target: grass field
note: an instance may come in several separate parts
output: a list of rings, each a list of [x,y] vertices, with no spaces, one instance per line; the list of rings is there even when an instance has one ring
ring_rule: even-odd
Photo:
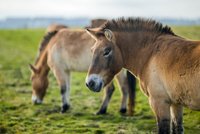
[[[38,48],[38,44],[44,34],[44,30],[40,29],[22,29],[20,30],[0,30],[0,134],[6,133],[11,134],[51,134],[68,133],[72,134],[85,133],[104,134],[102,133],[111,134],[137,134],[156,133],[156,124],[154,116],[148,104],[147,98],[142,94],[138,86],[137,89],[135,116],[131,117],[119,115],[120,99],[120,92],[116,90],[109,106],[107,115],[95,115],[95,113],[98,109],[100,105],[102,97],[102,93],[97,94],[90,91],[86,88],[84,82],[86,74],[84,73],[72,73],[71,101],[72,107],[66,114],[59,114],[60,106],[60,92],[54,77],[51,72],[49,76],[50,80],[50,85],[44,100],[44,104],[35,106],[31,104],[31,95],[30,72],[28,67],[28,63],[33,63]],[[200,112],[184,109],[184,126],[186,134],[196,134],[200,133]],[[173,30],[179,35],[191,39],[200,40],[200,26],[188,26],[186,27],[173,27]]]

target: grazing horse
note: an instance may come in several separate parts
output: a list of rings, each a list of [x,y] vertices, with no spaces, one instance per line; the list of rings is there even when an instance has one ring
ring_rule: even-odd
[[[140,80],[140,86],[145,95],[147,95],[149,100],[150,105],[156,116],[158,127],[158,133],[161,134],[165,133],[169,134],[171,129],[173,133],[183,133],[182,120],[182,110],[184,105],[194,110],[200,110],[200,41],[194,41],[188,40],[176,35],[169,26],[163,26],[162,24],[152,20],[137,18],[121,18],[117,20],[111,20],[101,27],[92,29],[87,29],[88,33],[97,41],[92,48],[93,54],[93,58],[86,79],[86,84],[90,90],[98,92],[112,80],[115,74],[117,74],[123,67],[129,70]],[[171,121],[171,127],[169,126]]]
[[[54,24],[54,30],[51,29],[44,37],[40,45],[38,57],[36,59],[35,65],[30,65],[32,73],[31,79],[32,83],[32,99],[33,103],[37,104],[42,103],[42,101],[48,86],[48,80],[47,76],[51,68],[57,80],[61,90],[62,105],[61,112],[65,112],[69,108],[70,104],[69,100],[70,86],[70,73],[73,71],[85,72],[87,71],[92,60],[92,54],[89,48],[91,48],[95,41],[87,34],[85,30],[77,29],[66,29],[65,27],[56,25],[58,26],[56,28]],[[128,114],[132,116],[135,102],[135,77],[128,72],[126,77],[125,70],[122,70],[116,77],[122,92],[122,99],[120,111],[122,113],[126,113],[127,97],[129,96]],[[114,86],[112,82],[105,88],[105,93],[103,102],[97,114],[106,114],[107,106],[110,100],[114,90]]]

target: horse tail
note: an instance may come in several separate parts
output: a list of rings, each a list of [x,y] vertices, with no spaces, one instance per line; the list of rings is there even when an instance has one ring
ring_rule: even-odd
[[[134,113],[135,102],[136,90],[136,80],[135,76],[128,71],[127,72],[127,76],[129,88],[129,94],[128,109],[129,110],[128,113],[131,117]]]

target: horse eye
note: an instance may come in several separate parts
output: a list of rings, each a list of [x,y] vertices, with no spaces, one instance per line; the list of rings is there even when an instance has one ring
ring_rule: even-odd
[[[103,56],[105,56],[105,57],[109,55],[111,51],[111,48],[108,48],[104,50],[104,52]]]

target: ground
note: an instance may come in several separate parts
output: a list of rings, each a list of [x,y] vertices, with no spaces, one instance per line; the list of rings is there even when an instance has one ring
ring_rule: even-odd
[[[10,134],[14,133],[19,134],[40,134],[53,134],[68,133],[72,134],[85,133],[91,133],[100,134],[104,133],[109,134],[113,133],[126,134],[137,134],[156,133],[156,124],[154,116],[149,106],[147,99],[137,87],[136,104],[135,115],[132,117],[120,115],[119,110],[121,97],[118,88],[114,93],[108,109],[108,114],[104,115],[95,115],[101,103],[103,93],[95,93],[88,90],[84,83],[86,74],[84,73],[73,73],[71,83],[71,108],[67,113],[63,114],[60,113],[60,105],[61,101],[60,96],[60,92],[54,76],[50,73],[49,77],[50,81],[50,85],[44,100],[44,105],[32,105],[31,100],[31,94],[30,71],[28,67],[28,63],[33,63],[36,55],[37,54],[38,44],[44,33],[44,29],[22,29],[18,30],[0,30],[0,134],[6,133]],[[200,133],[200,112],[184,109],[184,128],[186,134],[195,134]],[[196,40],[200,40],[200,26],[189,26],[183,27],[177,26],[173,26],[174,32],[183,37]]]

